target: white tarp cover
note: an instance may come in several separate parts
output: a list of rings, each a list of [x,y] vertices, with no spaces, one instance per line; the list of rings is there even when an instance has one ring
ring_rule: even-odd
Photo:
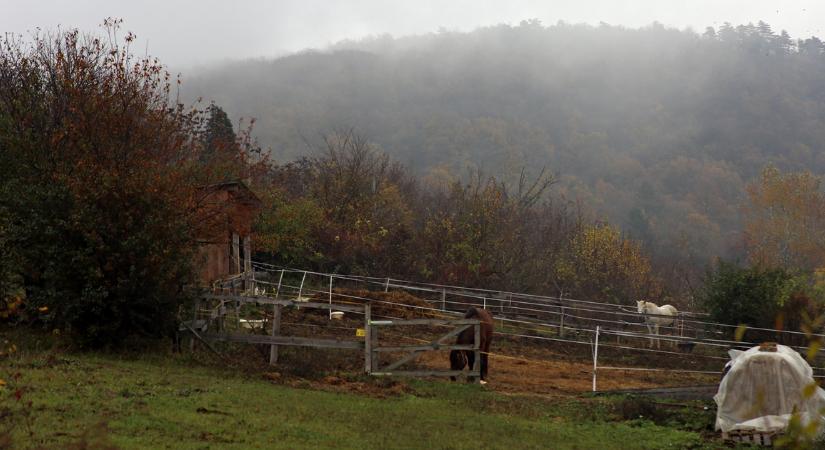
[[[734,350],[729,351],[731,357],[730,370],[724,377],[714,398],[717,406],[716,429],[725,432],[740,430],[763,432],[783,431],[787,426],[793,411],[799,411],[803,425],[816,418],[825,407],[825,390],[817,387],[813,395],[808,398],[803,398],[803,390],[814,382],[810,365],[795,351],[787,346],[777,345],[775,351],[761,351],[758,346],[743,352]]]

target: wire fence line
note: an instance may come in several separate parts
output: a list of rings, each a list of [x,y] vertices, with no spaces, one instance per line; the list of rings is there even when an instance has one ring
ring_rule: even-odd
[[[389,283],[385,280],[402,281],[389,278],[368,277],[315,272],[277,266],[257,262],[253,264],[269,272],[304,273],[337,280],[360,282],[366,280],[370,286],[383,286],[386,291],[390,289],[422,291],[452,297],[443,299],[423,299],[431,303],[443,303],[467,306],[480,306],[475,300],[486,301],[489,309],[519,313],[537,313],[550,316],[559,316],[563,314],[569,318],[620,325],[627,327],[639,327],[646,328],[645,318],[658,317],[674,319],[677,325],[660,326],[660,330],[687,331],[702,332],[706,334],[728,334],[724,331],[714,330],[713,327],[723,327],[733,331],[741,326],[691,318],[687,315],[699,315],[704,313],[680,312],[677,317],[646,314],[627,310],[627,306],[528,294],[502,293],[508,295],[512,294],[512,298],[502,298],[502,295],[492,296],[482,296],[466,293],[473,290],[501,294],[502,292],[489,290],[423,283],[418,283],[423,285],[442,286],[460,290],[436,290],[409,285],[413,282],[404,282],[407,284]],[[747,330],[762,331],[783,335],[808,336],[803,332],[756,327],[748,327]],[[608,319],[573,313],[601,313],[610,312],[613,317]],[[600,306],[596,308],[560,303],[571,301]],[[540,302],[519,300],[519,296],[546,300]],[[618,320],[614,317],[633,318],[637,321]],[[814,333],[811,337],[825,337],[825,334]],[[467,301],[456,301],[455,297],[463,298]],[[530,306],[542,306],[546,309],[534,308]],[[701,327],[688,326],[687,324],[701,325]]]
[[[494,321],[502,323],[515,324],[513,328],[519,328],[529,331],[545,331],[544,328],[558,329],[559,325],[534,322],[500,317],[493,315]],[[446,313],[439,309],[356,296],[347,294],[335,293],[336,296],[352,299],[416,310],[442,313]],[[696,343],[702,345],[727,349],[746,349],[758,345],[758,343],[739,341],[705,340]],[[591,344],[587,341],[581,341],[566,339],[552,338],[545,336],[526,335],[498,331],[496,334],[507,336],[513,336],[538,340],[549,340],[561,342]],[[646,334],[612,330],[601,328],[600,334],[647,340],[652,338],[651,334]],[[602,344],[604,347],[631,350],[642,352],[688,356],[686,353],[650,349],[639,347]],[[695,343],[690,338],[662,335],[657,338],[663,341],[678,343],[683,342]],[[692,354],[691,357],[695,357],[720,360],[730,360],[726,357],[698,354]],[[595,329],[567,327],[567,331],[575,331],[585,333],[595,333]],[[327,293],[323,291],[305,288],[303,292]],[[808,347],[794,347],[798,350],[806,351]],[[456,315],[461,313],[452,311],[445,311],[449,314]],[[289,288],[298,288],[295,286],[285,286]]]
[[[568,319],[602,323],[620,326],[624,328],[631,327],[637,327],[646,328],[646,324],[630,322],[622,320],[613,320],[594,317],[588,317],[581,315],[573,314],[572,311],[581,311],[571,308],[571,313],[564,313]],[[748,344],[757,344],[756,342],[740,341],[717,339],[695,336],[688,336],[680,335],[677,340],[674,336],[668,337],[664,335],[659,339],[673,341],[680,340],[678,341],[686,340],[729,344],[733,346],[740,346]],[[527,308],[511,307],[497,308],[499,309],[517,313],[526,311],[530,312],[537,311],[551,315],[555,315],[564,314],[554,311],[535,310]],[[458,301],[452,298],[447,301],[441,302],[453,306],[457,305],[466,306],[481,306],[477,303],[468,301]],[[682,332],[687,329],[679,326],[664,327],[660,326],[660,329],[669,330],[677,330]],[[567,329],[582,331],[592,331],[592,329],[577,328],[568,323]],[[767,330],[778,333],[791,333],[803,335],[805,333],[791,332],[784,330]],[[541,325],[557,327],[562,326],[557,323],[551,323],[544,321]],[[326,274],[314,273],[326,277],[338,277],[334,274]],[[438,303],[438,301],[423,299],[431,303]],[[296,288],[300,289],[300,287],[283,285],[285,287]],[[636,313],[636,316],[641,318],[645,315]],[[494,304],[491,310],[495,311],[497,309]],[[313,290],[317,293],[323,293],[319,290]],[[591,310],[585,308],[582,310],[586,312]],[[704,334],[721,334],[712,332]],[[714,323],[706,322],[706,324],[714,325]],[[506,320],[503,317],[498,320]],[[341,277],[345,278],[353,279],[350,277]],[[305,292],[310,292],[309,288]],[[334,294],[340,296],[340,293]],[[442,307],[441,310],[447,309]]]
[[[566,297],[551,296],[532,294],[502,290],[497,290],[431,283],[402,280],[389,277],[385,278],[354,275],[346,275],[345,278],[368,281],[374,284],[383,284],[391,287],[425,291],[437,293],[445,289],[467,293],[473,293],[480,298],[484,296],[497,298],[504,296],[519,298],[527,298],[588,304],[604,308],[609,310],[623,308],[623,306],[611,303],[583,300]],[[332,275],[328,273],[313,272],[300,269],[258,262],[252,262],[262,267],[267,267],[296,272],[305,272],[325,276]],[[700,312],[682,311],[681,313],[687,316],[707,316],[707,314]]]
[[[616,352],[674,357],[691,366],[683,368],[597,366],[595,351],[591,353],[594,360],[594,370],[618,370],[719,374],[721,370],[698,370],[693,359],[704,360],[715,365],[728,360],[725,350],[750,348],[760,343],[719,338],[729,336],[738,325],[723,324],[699,319],[701,313],[682,313],[674,321],[674,325],[659,328],[672,334],[652,335],[647,332],[646,316],[637,312],[628,311],[625,306],[597,302],[423,283],[414,283],[389,278],[367,277],[309,271],[253,262],[253,267],[262,273],[255,275],[254,285],[264,286],[269,295],[316,301],[324,297],[327,301],[361,303],[366,302],[454,318],[462,313],[470,306],[483,306],[489,310],[500,325],[495,335],[533,343],[549,342],[605,348]],[[355,295],[352,290],[406,292],[426,302],[428,306],[414,305]],[[678,346],[680,351],[656,349],[650,347],[651,339],[657,339],[667,345]],[[805,335],[805,333],[773,329],[759,328],[755,330],[788,335]],[[809,349],[804,346],[793,347],[803,353]],[[812,367],[817,372],[825,371],[825,367]],[[613,337],[617,343],[608,342]],[[817,379],[825,376],[817,373]]]

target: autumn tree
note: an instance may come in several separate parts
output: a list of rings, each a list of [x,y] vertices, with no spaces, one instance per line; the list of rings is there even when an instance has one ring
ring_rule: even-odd
[[[327,270],[338,270],[353,273],[372,273],[380,271],[398,274],[404,271],[409,258],[413,224],[412,206],[417,192],[414,181],[399,163],[394,162],[363,136],[350,129],[325,136],[323,147],[318,150],[319,155],[275,168],[270,172],[270,185],[264,194],[267,199],[263,213],[257,224],[258,241],[270,258],[277,262],[291,264],[303,263]]]
[[[273,185],[260,191],[259,196],[262,201],[263,209],[255,223],[256,247],[260,253],[266,254],[271,261],[292,267],[316,267],[326,259],[318,237],[326,223],[324,212],[312,197],[291,197],[281,186]]]
[[[198,208],[199,135],[204,114],[172,101],[170,77],[157,60],[133,56],[130,50],[133,34],[118,39],[119,21],[107,21],[108,40],[74,31],[35,35],[30,43],[7,35],[0,47],[0,165],[0,206],[4,245],[15,257],[29,307],[49,311],[45,320],[50,326],[67,329],[86,346],[120,345],[135,336],[159,336],[173,330],[177,308],[186,297],[181,288],[192,281],[191,261],[196,238],[206,223]]]
[[[538,260],[539,247],[535,245],[541,234],[545,217],[540,212],[545,193],[556,180],[544,171],[532,179],[523,172],[516,186],[511,187],[493,177],[487,177],[476,171],[466,181],[456,180],[445,189],[438,189],[426,195],[426,204],[422,212],[424,219],[418,240],[419,256],[416,261],[420,276],[431,277],[440,282],[463,283],[499,288],[523,288],[535,267],[528,268]]]
[[[583,223],[570,241],[566,254],[555,261],[554,268],[556,277],[561,290],[577,295],[617,303],[629,303],[635,300],[657,298],[661,292],[661,286],[654,274],[649,260],[643,252],[639,243],[623,236],[618,229],[605,223],[591,225]]]
[[[524,170],[514,184],[475,172],[466,178],[439,185],[419,184],[407,172],[362,136],[350,131],[327,136],[321,155],[274,167],[269,174],[269,187],[263,195],[265,208],[256,225],[258,246],[274,263],[360,274],[391,276],[515,291],[562,294],[618,302],[658,296],[661,284],[640,244],[622,235],[616,227],[587,220],[581,204],[557,198],[549,193],[557,178],[544,170],[532,177]]]
[[[825,267],[825,198],[821,186],[821,178],[809,172],[783,173],[773,166],[766,166],[759,179],[748,185],[747,190],[749,202],[744,209],[744,226],[745,244],[751,263],[763,267],[776,267],[809,272],[817,268]]]

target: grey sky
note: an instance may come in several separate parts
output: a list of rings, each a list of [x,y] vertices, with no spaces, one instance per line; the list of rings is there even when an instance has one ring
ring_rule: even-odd
[[[125,19],[125,29],[137,33],[139,49],[148,46],[149,53],[176,69],[228,59],[272,56],[307,48],[317,48],[344,39],[387,33],[397,36],[435,31],[442,27],[451,30],[470,30],[479,26],[507,23],[516,24],[523,19],[538,18],[548,25],[563,20],[568,22],[597,24],[602,21],[610,24],[638,27],[657,21],[669,26],[702,30],[708,25],[717,26],[726,21],[736,24],[765,20],[777,30],[786,29],[795,37],[825,36],[825,0],[581,0],[559,1],[515,0],[500,1],[478,0],[428,0],[406,1],[372,0],[329,1],[317,0],[62,0],[0,0],[0,32],[24,33],[35,28],[52,29],[59,25],[94,31],[106,15]]]

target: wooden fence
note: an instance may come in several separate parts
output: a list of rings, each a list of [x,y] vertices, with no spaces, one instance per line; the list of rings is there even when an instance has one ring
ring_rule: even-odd
[[[353,349],[364,349],[364,343],[356,340],[286,336],[281,334],[281,312],[284,307],[290,307],[314,309],[322,309],[363,314],[368,317],[365,312],[369,305],[360,305],[296,301],[292,299],[280,299],[263,296],[252,296],[207,294],[201,296],[195,304],[193,321],[182,323],[182,329],[193,333],[192,349],[196,339],[205,342],[212,348],[210,342],[219,341],[270,345],[270,364],[277,363],[279,345],[324,348]],[[231,313],[234,308],[237,330],[241,329],[240,308],[245,305],[272,306],[271,335],[264,335],[251,333],[227,332],[226,321],[231,319]],[[203,309],[204,303],[208,304],[209,308]]]
[[[199,297],[195,305],[193,319],[181,323],[180,331],[192,332],[191,350],[195,349],[195,341],[201,341],[214,352],[219,353],[211,343],[218,342],[229,342],[270,345],[270,364],[277,364],[279,345],[356,350],[364,350],[365,372],[377,376],[399,375],[406,376],[457,376],[465,373],[471,377],[480,377],[480,321],[473,319],[444,320],[440,319],[388,320],[372,320],[372,305],[368,302],[363,305],[303,301],[300,296],[295,299],[282,299],[263,296],[253,296],[218,294],[206,294]],[[364,340],[353,340],[282,335],[281,330],[281,314],[284,307],[315,309],[346,312],[364,315]],[[454,350],[471,351],[475,353],[475,364],[468,372],[448,370],[398,370],[403,366],[412,362],[425,351]],[[380,346],[379,341],[379,329],[390,327],[414,327],[451,326],[455,328],[424,345],[398,345]],[[264,308],[272,306],[270,335],[241,332],[241,310],[246,304]],[[474,326],[474,342],[470,344],[454,344],[445,342]],[[393,353],[406,353],[403,357],[384,366],[380,365],[381,355],[389,355]],[[228,320],[236,321],[236,332],[232,332],[227,325]],[[266,327],[262,324],[261,328],[265,331]]]

